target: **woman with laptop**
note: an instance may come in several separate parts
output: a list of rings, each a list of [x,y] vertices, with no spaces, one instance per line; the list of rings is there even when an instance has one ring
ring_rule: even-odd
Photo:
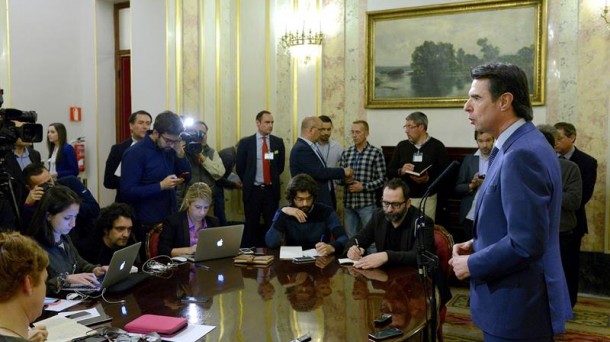
[[[213,194],[211,188],[206,184],[202,182],[196,182],[189,187],[185,195],[179,211],[167,218],[164,222],[162,231],[159,237],[158,251],[159,255],[166,255],[172,257],[195,254],[199,230],[219,226],[219,219],[207,215],[212,202]]]
[[[30,238],[15,232],[11,233],[0,233],[0,341],[42,341],[46,340],[48,333],[45,329],[29,329],[29,325],[39,317],[42,313],[45,294],[45,282],[47,275],[46,269],[48,262],[47,254]]]
[[[29,228],[28,235],[32,236],[47,253],[49,257],[47,286],[47,293],[52,294],[76,284],[94,287],[99,284],[97,278],[106,272],[108,266],[99,266],[91,264],[81,257],[68,235],[75,226],[76,217],[79,211],[81,200],[73,191],[66,187],[57,185],[46,190],[35,212]]]

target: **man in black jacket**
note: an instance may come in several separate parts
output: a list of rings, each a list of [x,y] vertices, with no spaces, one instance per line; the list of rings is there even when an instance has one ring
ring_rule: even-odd
[[[147,112],[142,109],[131,114],[129,118],[129,123],[131,135],[128,139],[118,144],[112,146],[106,162],[104,177],[104,186],[109,189],[116,189],[117,191],[115,201],[120,202],[120,166],[123,154],[129,147],[144,138],[152,123],[152,116]]]
[[[382,197],[382,208],[376,210],[371,219],[346,245],[347,257],[356,261],[353,267],[366,269],[379,267],[385,264],[392,265],[417,265],[417,247],[422,239],[421,245],[428,251],[434,253],[434,223],[429,217],[423,216],[419,210],[411,205],[408,186],[402,179],[394,178],[385,185]],[[425,229],[414,234],[417,222],[425,220]],[[367,254],[366,249],[375,242],[377,253]]]
[[[577,222],[573,233],[570,237],[572,242],[562,246],[562,255],[565,250],[566,261],[563,265],[565,270],[572,307],[576,304],[578,288],[579,260],[581,240],[584,235],[588,233],[588,226],[585,209],[585,206],[592,197],[597,175],[597,160],[574,146],[577,133],[575,127],[571,123],[563,122],[559,122],[554,125],[558,132],[558,136],[555,143],[555,150],[558,154],[560,158],[564,158],[577,164],[582,178],[582,195],[580,205],[576,212],[576,218]],[[562,240],[566,240],[565,236]]]

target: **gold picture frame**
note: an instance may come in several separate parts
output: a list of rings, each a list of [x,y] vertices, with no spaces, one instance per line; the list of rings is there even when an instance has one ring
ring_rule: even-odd
[[[370,108],[446,108],[463,106],[471,83],[469,72],[472,67],[489,62],[506,62],[518,65],[526,72],[529,82],[532,105],[544,105],[545,95],[546,53],[547,26],[546,21],[546,0],[525,0],[497,1],[466,2],[371,12],[367,13],[366,100],[365,107]]]

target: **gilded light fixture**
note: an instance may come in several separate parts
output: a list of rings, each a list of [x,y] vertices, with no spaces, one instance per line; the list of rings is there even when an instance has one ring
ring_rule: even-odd
[[[320,55],[324,36],[321,29],[320,19],[315,15],[299,15],[297,14],[293,20],[289,20],[286,26],[285,33],[280,37],[280,45],[287,49],[290,55],[307,63],[312,57]]]

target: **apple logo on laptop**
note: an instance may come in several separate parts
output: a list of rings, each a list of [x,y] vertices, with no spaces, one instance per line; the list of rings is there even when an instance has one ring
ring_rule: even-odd
[[[123,261],[122,264],[121,264],[119,269],[122,270],[123,270],[124,267],[126,263],[127,262]]]
[[[222,247],[223,245],[223,240],[221,237],[221,239],[217,241],[216,245],[219,247]]]

